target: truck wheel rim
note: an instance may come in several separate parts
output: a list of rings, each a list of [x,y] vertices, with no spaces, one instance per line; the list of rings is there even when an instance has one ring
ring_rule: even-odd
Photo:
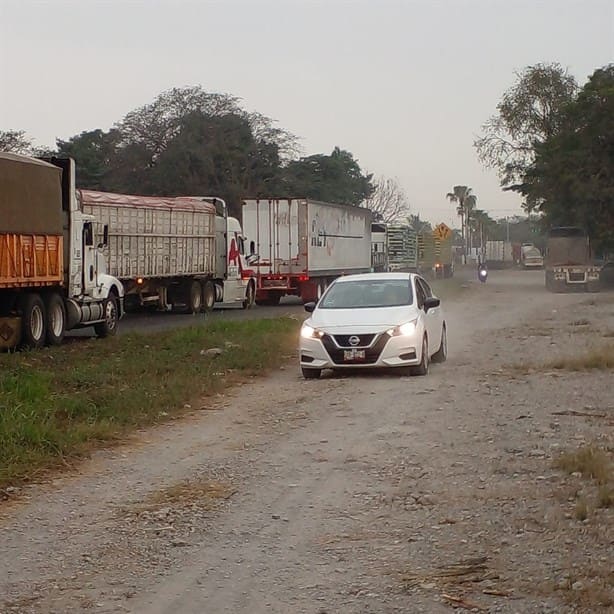
[[[62,309],[58,304],[52,307],[50,315],[50,320],[51,330],[54,336],[58,337],[62,334],[64,326],[63,315]]]
[[[44,323],[44,319],[42,310],[39,306],[35,306],[32,310],[31,314],[30,325],[31,332],[32,336],[35,340],[39,340],[43,337]]]
[[[108,328],[111,330],[115,328],[116,318],[116,310],[114,301],[111,300],[107,302],[105,313],[106,320]]]

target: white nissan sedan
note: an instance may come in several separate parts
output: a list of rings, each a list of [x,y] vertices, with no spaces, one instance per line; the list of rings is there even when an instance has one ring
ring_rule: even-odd
[[[307,303],[304,308],[312,314],[303,324],[300,334],[300,364],[304,378],[318,378],[323,369],[366,368],[403,368],[403,372],[424,376],[428,373],[430,361],[443,363],[447,356],[447,343],[446,324],[439,298],[435,297],[428,283],[421,276],[411,273],[369,273],[338,278],[327,290],[317,303]]]

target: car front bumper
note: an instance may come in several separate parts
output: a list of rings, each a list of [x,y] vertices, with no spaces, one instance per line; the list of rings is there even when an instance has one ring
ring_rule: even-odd
[[[386,368],[418,365],[421,360],[421,345],[418,341],[421,337],[416,334],[409,336],[398,336],[392,337],[385,332],[376,334],[371,344],[354,348],[336,343],[333,335],[326,335],[322,338],[301,338],[299,347],[300,367],[317,369],[372,368]],[[354,358],[349,358],[349,353],[354,349],[360,352],[364,350],[364,357]]]

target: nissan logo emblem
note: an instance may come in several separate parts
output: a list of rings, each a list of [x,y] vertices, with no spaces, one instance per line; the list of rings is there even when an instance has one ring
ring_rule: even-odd
[[[360,343],[360,339],[359,337],[354,335],[349,338],[349,342],[352,346],[356,346]]]

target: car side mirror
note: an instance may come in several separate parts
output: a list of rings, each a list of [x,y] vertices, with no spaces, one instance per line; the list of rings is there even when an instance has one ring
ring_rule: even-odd
[[[315,310],[316,304],[315,302],[307,302],[309,303],[305,303],[304,306],[305,311],[311,313]]]
[[[433,308],[439,307],[441,302],[439,298],[433,297],[428,297],[424,302],[424,308],[425,312],[426,312]]]

